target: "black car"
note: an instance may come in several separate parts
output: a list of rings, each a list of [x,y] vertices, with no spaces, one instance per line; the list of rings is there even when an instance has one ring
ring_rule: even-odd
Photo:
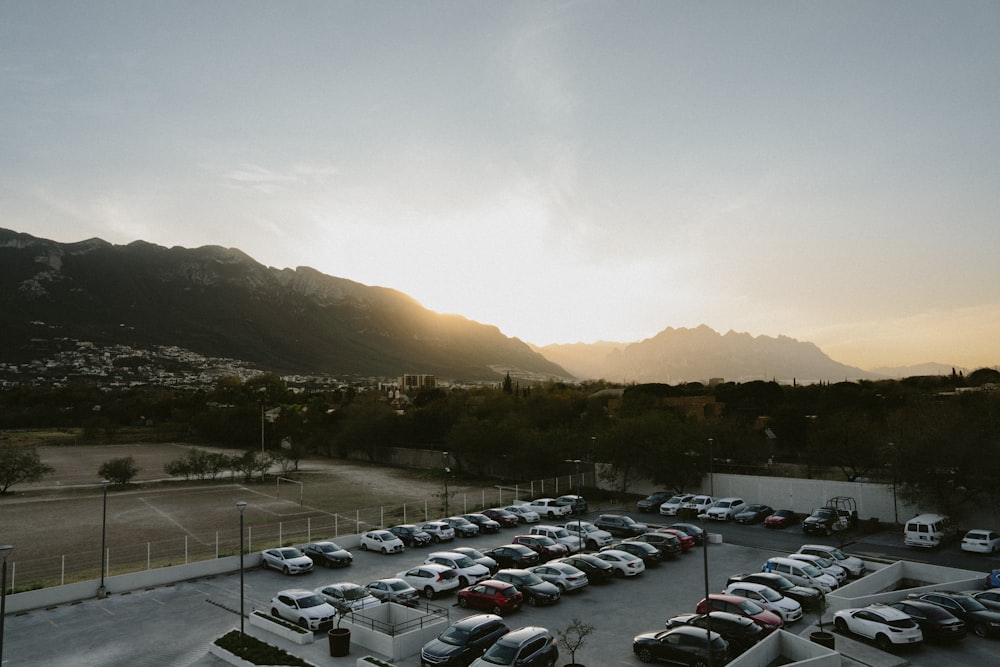
[[[775,509],[765,504],[752,504],[736,514],[734,518],[737,523],[744,524],[753,524],[760,523],[773,514]]]
[[[709,629],[719,634],[729,643],[730,657],[734,657],[750,648],[763,638],[763,629],[750,618],[727,612],[715,611],[707,615],[694,613],[678,615],[666,621],[666,629],[683,626],[692,626],[704,629]]]
[[[925,639],[950,641],[964,638],[967,633],[965,623],[942,606],[918,600],[904,600],[887,605],[910,616],[919,626]]]
[[[705,530],[701,527],[695,524],[683,522],[671,523],[667,528],[677,529],[693,538],[696,545],[703,545],[705,538]]]
[[[558,586],[543,579],[535,573],[521,569],[501,569],[490,578],[509,583],[515,586],[524,596],[530,606],[537,606],[557,603],[561,597],[561,592]]]
[[[389,532],[397,536],[404,544],[408,548],[425,546],[431,543],[432,539],[430,534],[413,524],[403,524],[388,528]]]
[[[555,499],[558,505],[567,505],[571,507],[571,515],[580,515],[589,511],[589,507],[585,498],[579,495],[573,494],[561,495]]]
[[[480,534],[488,534],[499,533],[501,529],[500,523],[480,513],[463,514],[461,517],[478,526],[480,530]]]
[[[420,651],[421,667],[466,667],[479,657],[502,636],[509,632],[509,628],[500,616],[492,614],[476,614],[457,621],[450,626],[436,638],[426,643]]]
[[[727,580],[727,586],[732,583],[743,582],[762,584],[774,590],[784,596],[799,602],[803,609],[807,611],[813,611],[822,607],[825,597],[823,593],[815,588],[796,585],[784,576],[778,573],[760,572],[734,575]]]
[[[1000,635],[1000,612],[990,610],[972,596],[961,593],[946,591],[934,591],[923,593],[912,593],[907,596],[907,600],[920,600],[941,606],[966,623],[978,637],[991,637]]]
[[[497,562],[499,568],[526,568],[541,563],[541,558],[538,553],[523,545],[515,544],[506,544],[483,552],[485,556],[492,558]]]
[[[667,533],[662,533],[654,532],[628,538],[623,542],[639,542],[649,544],[657,548],[661,553],[664,558],[674,558],[682,553],[682,546],[680,541],[677,536]]]
[[[313,561],[314,565],[318,565],[329,568],[334,568],[345,567],[351,565],[353,561],[352,554],[335,543],[330,541],[307,543],[302,549],[303,553]]]
[[[609,532],[613,535],[626,537],[637,536],[646,533],[649,529],[647,525],[642,523],[637,522],[627,515],[609,514],[602,514],[593,522],[598,528]]]
[[[579,554],[558,559],[558,562],[563,562],[578,568],[586,574],[591,583],[598,583],[611,581],[615,572],[614,566],[604,560],[590,554]]]
[[[647,663],[656,660],[677,664],[693,666],[707,664],[710,652],[712,664],[722,665],[727,662],[729,651],[727,641],[715,631],[707,632],[700,628],[689,626],[680,626],[666,630],[639,634],[633,638],[633,650],[640,660]]]
[[[642,559],[646,566],[657,565],[663,560],[663,554],[657,546],[645,542],[629,540],[625,540],[618,543],[601,549],[601,551],[610,549],[614,549],[627,552]]]
[[[674,495],[674,492],[662,491],[657,491],[638,501],[637,504],[637,511],[645,513],[655,512],[659,513],[660,505]]]
[[[452,516],[441,519],[453,528],[457,537],[474,537],[479,535],[480,529],[478,525],[462,516]]]

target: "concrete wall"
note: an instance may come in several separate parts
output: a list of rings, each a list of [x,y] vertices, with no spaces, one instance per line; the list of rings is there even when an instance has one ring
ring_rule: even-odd
[[[450,623],[447,615],[430,615],[419,609],[393,603],[389,603],[367,609],[363,612],[347,616],[342,621],[340,627],[351,629],[351,642],[381,655],[389,656],[395,661],[418,654],[425,643],[439,635]],[[365,617],[392,626],[411,621],[421,621],[408,630],[391,635],[376,630],[365,624]]]
[[[780,630],[771,634],[751,649],[728,664],[728,667],[767,667],[774,664],[791,665],[798,667],[841,667],[842,661],[839,653],[784,630]]]
[[[960,590],[981,589],[984,577],[984,573],[919,562],[905,561],[899,561],[876,569],[870,562],[866,562],[869,573],[827,595],[828,614],[847,608],[863,607],[875,603],[889,603],[904,599],[908,593],[936,590]],[[905,581],[923,584],[899,590],[899,583]]]

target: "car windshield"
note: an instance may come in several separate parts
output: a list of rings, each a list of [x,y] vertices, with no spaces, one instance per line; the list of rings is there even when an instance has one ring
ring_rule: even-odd
[[[569,537],[569,532],[565,529],[557,529],[554,533],[558,538],[562,538]]]
[[[327,543],[319,545],[319,549],[323,552],[327,553],[331,553],[340,550],[339,546],[333,543]]]
[[[810,564],[805,562],[801,562],[802,569],[808,576],[813,577],[820,577],[823,573],[818,569],[814,566]]]
[[[453,626],[444,631],[438,638],[438,639],[444,643],[455,646],[464,646],[469,636],[469,632],[463,629]]]
[[[468,556],[463,555],[454,559],[454,561],[456,566],[462,568],[469,568],[477,564]]]
[[[783,596],[778,593],[772,589],[766,587],[762,587],[759,591],[762,597],[769,602],[776,602],[781,600]]]
[[[847,557],[838,549],[834,548],[828,551],[828,555],[833,558],[837,560],[846,560]]]
[[[490,647],[482,657],[483,661],[491,664],[504,665],[510,665],[516,657],[517,651],[517,647],[498,643]]]
[[[631,517],[626,516],[622,516],[621,519],[622,523],[626,525],[632,525],[636,523]]]
[[[464,547],[462,553],[467,553],[472,559],[479,558],[485,558],[484,554],[478,550],[471,547]]]
[[[397,580],[388,583],[388,587],[394,591],[404,591],[410,589],[410,585],[405,582]]]
[[[297,557],[301,556],[300,552],[294,548],[288,548],[284,549],[281,549],[280,552],[281,557],[285,559],[297,558]]]
[[[815,562],[817,565],[823,568],[828,568],[834,566],[833,562],[825,558],[821,557],[816,557]]]
[[[748,615],[754,615],[762,613],[764,610],[760,605],[750,600],[742,600],[738,605],[742,612]]]
[[[984,605],[974,598],[965,596],[955,597],[955,601],[962,607],[962,609],[968,612],[972,612],[983,611],[987,609]]]
[[[670,499],[666,501],[666,504],[677,504],[683,501],[683,496],[678,495],[674,495]]]
[[[353,601],[354,600],[358,600],[364,598],[368,593],[365,589],[359,586],[355,587],[346,587],[342,590],[344,599]]]
[[[548,537],[544,536],[536,536],[536,540],[540,545],[545,546],[551,546],[555,544],[554,540]]]
[[[542,578],[536,574],[532,573],[528,573],[528,574],[522,577],[521,583],[524,585],[535,585],[545,582]]]
[[[314,594],[300,598],[297,601],[298,607],[304,609],[314,607],[325,603],[324,599],[319,596]]]
[[[394,538],[394,536],[391,532],[385,531],[381,531],[374,534],[374,536],[380,539],[385,540],[390,540]]]

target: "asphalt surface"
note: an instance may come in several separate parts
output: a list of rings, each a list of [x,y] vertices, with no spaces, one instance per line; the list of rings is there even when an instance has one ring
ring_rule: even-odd
[[[145,667],[220,667],[227,664],[206,652],[211,641],[239,625],[239,572],[181,583],[7,616],[5,624],[2,664],[61,667]],[[586,646],[576,653],[579,663],[608,666],[641,664],[631,651],[631,637],[640,632],[662,628],[666,617],[692,611],[706,590],[703,552],[699,548],[648,570],[640,577],[591,586],[566,595],[559,604],[549,607],[527,607],[507,617],[511,628],[537,624],[554,630],[566,627],[575,616],[597,627]],[[723,535],[724,543],[708,546],[708,590],[719,592],[731,574],[757,570],[767,557],[795,550],[801,543],[832,543],[828,540],[804,537],[799,530],[769,531],[762,527],[712,523],[711,529]],[[270,598],[279,590],[296,587],[313,588],[339,580],[363,584],[421,562],[432,549],[424,548],[389,556],[356,551],[354,565],[342,570],[317,570],[305,575],[286,577],[277,572],[256,569],[245,572],[245,608],[268,608]],[[951,667],[1000,664],[1000,640],[986,640],[971,636],[954,646],[926,645],[898,656],[916,667]],[[318,633],[316,643],[302,647],[267,638],[317,665],[352,666],[366,651],[353,645],[349,657],[330,658],[325,637]],[[985,571],[1000,565],[997,558],[969,556],[956,548],[927,553],[901,548],[900,553],[914,560],[956,561],[954,566]],[[893,559],[899,536],[895,531],[862,536],[844,547],[849,553]],[[454,541],[483,549],[509,541],[509,537],[521,531],[510,529],[501,534]],[[451,621],[471,613],[456,606],[453,593],[433,602],[448,609]],[[797,634],[806,633],[815,619],[808,617],[785,629]],[[639,520],[664,524],[663,516],[631,514]],[[397,663],[398,667],[420,667],[417,655]],[[570,663],[570,656],[564,653],[557,664]],[[263,635],[246,623],[248,633]]]

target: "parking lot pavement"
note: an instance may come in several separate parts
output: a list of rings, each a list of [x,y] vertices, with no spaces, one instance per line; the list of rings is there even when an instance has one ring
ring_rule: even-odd
[[[207,644],[239,624],[239,575],[235,573],[65,605],[6,617],[3,664],[54,667],[146,667],[222,667],[226,663],[207,654]],[[554,631],[566,627],[575,616],[597,627],[576,658],[586,664],[608,666],[641,664],[631,651],[631,637],[640,632],[663,628],[666,617],[692,611],[705,592],[704,552],[698,549],[649,569],[639,577],[590,586],[565,596],[559,604],[549,607],[527,607],[507,617],[510,626],[541,625]],[[245,608],[267,608],[270,599],[278,590],[297,587],[313,588],[339,580],[363,584],[421,562],[432,549],[414,549],[395,556],[356,552],[354,566],[341,570],[318,570],[306,575],[287,577],[273,571],[249,570],[245,573]],[[955,646],[926,646],[900,655],[917,667],[961,667],[998,664],[1000,641],[970,637]],[[724,543],[709,546],[708,590],[720,592],[730,574],[758,570],[773,550]],[[318,634],[316,643],[304,647],[288,644],[283,647],[318,665],[352,667],[366,651],[353,645],[349,657],[330,658],[325,636]],[[448,608],[452,622],[470,613],[454,605],[454,594],[434,602]],[[503,535],[459,541],[483,549],[506,541]],[[806,633],[815,619],[807,617],[787,629],[796,634]],[[419,667],[418,656],[397,662],[398,667]],[[564,651],[558,664],[570,661]],[[247,632],[258,632],[247,623]]]

